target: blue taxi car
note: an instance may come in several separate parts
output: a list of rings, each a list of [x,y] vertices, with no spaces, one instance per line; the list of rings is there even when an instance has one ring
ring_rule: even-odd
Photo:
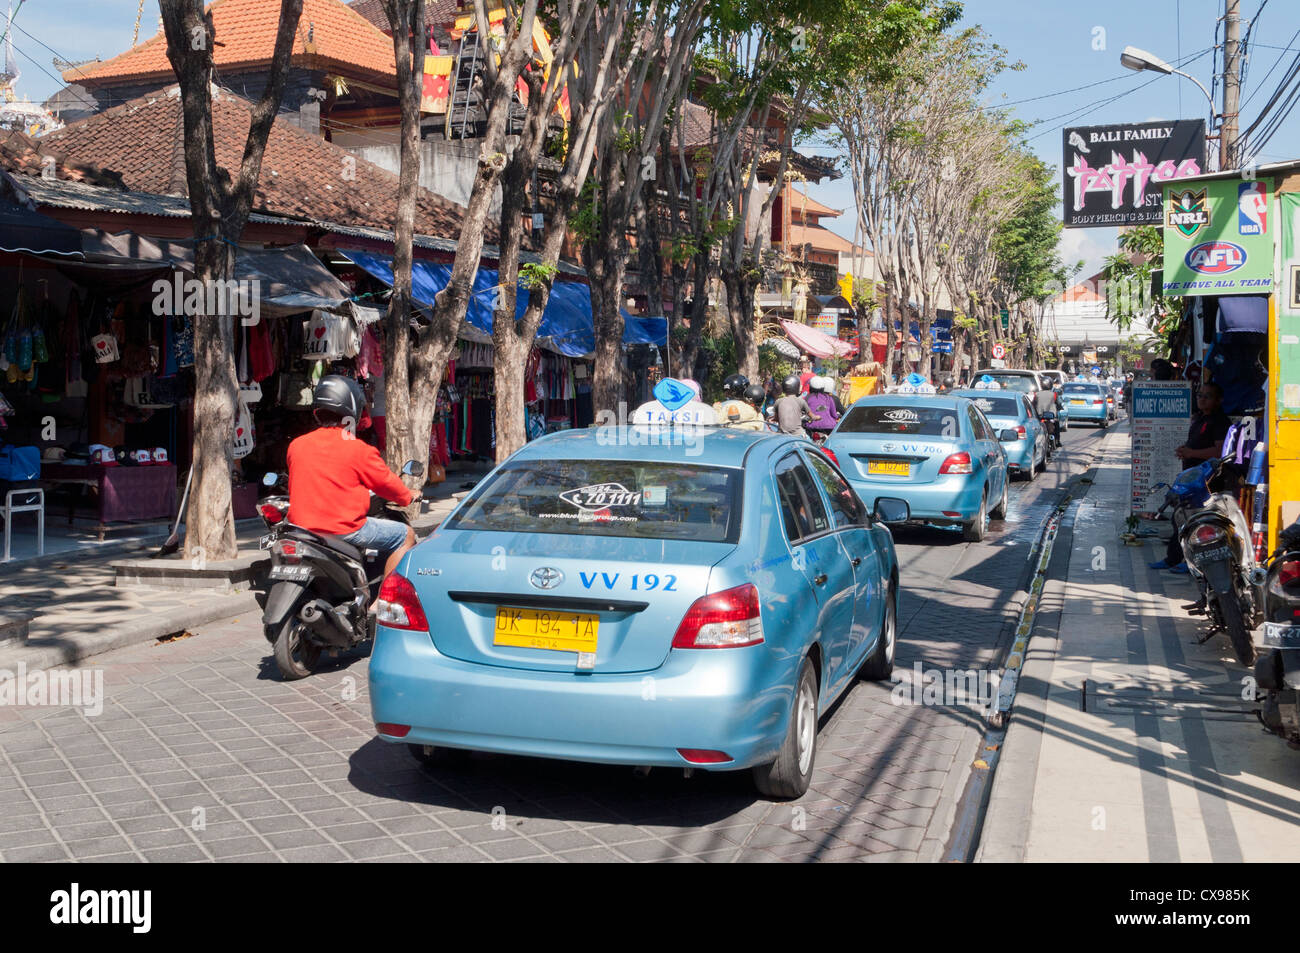
[[[1063,388],[1062,400],[1063,412],[1072,422],[1085,421],[1096,423],[1101,429],[1106,427],[1110,414],[1107,398],[1107,389],[1104,384],[1087,382],[1073,381],[1066,383]]]
[[[1005,519],[1008,501],[1008,467],[1002,441],[1019,437],[1015,430],[997,431],[970,398],[948,395],[881,394],[860,398],[844,415],[824,446],[835,455],[851,485],[870,507],[880,497],[898,497],[908,502],[912,519],[941,525],[960,526],[965,539],[975,542],[984,538],[990,519]]]
[[[828,457],[807,441],[784,435],[712,427],[675,430],[609,427],[560,432],[530,442],[489,474],[434,533],[405,557],[379,593],[377,635],[370,662],[371,711],[380,738],[409,745],[416,758],[433,765],[457,749],[617,764],[751,770],[759,790],[772,797],[797,797],[806,790],[815,763],[817,720],[857,678],[888,679],[893,665],[900,569],[886,520],[906,520],[906,504],[885,500],[871,513]]]
[[[995,389],[959,389],[951,392],[952,396],[969,398],[983,414],[994,429],[999,432],[1009,429],[1017,431],[1017,439],[1001,442],[1010,474],[1032,481],[1037,473],[1046,469],[1048,454],[1048,440],[1041,422],[1025,394],[1016,391]]]

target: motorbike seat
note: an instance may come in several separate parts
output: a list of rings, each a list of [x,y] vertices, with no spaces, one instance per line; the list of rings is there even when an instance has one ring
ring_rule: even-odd
[[[296,535],[305,541],[319,544],[341,555],[359,562],[363,561],[364,555],[358,548],[338,536],[316,533],[294,525],[291,529],[291,535]]]

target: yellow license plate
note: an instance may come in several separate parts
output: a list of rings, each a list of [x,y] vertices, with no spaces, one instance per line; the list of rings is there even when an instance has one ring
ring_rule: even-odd
[[[889,461],[873,460],[868,462],[868,474],[910,476],[910,463]]]
[[[496,610],[493,645],[532,648],[556,651],[596,653],[599,616],[595,614],[539,610],[522,608],[500,607]]]
[[[1085,405],[1087,401],[1081,400],[1072,400],[1069,402],[1073,405]]]

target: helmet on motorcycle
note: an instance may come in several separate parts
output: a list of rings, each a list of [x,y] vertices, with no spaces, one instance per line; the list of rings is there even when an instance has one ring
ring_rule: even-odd
[[[757,407],[765,401],[767,396],[766,390],[760,384],[751,384],[744,388],[743,396],[745,400]]]
[[[830,393],[833,387],[833,383],[831,379],[823,376],[815,376],[809,379],[809,388],[811,392],[826,393]]]
[[[743,375],[737,373],[729,376],[724,380],[722,387],[724,394],[729,397],[739,397],[745,389],[749,386],[749,379]]]
[[[782,385],[782,390],[785,395],[792,396],[798,395],[801,389],[800,378],[795,375],[790,375],[783,380]]]
[[[317,420],[324,425],[333,425],[350,418],[354,421],[359,421],[365,406],[365,397],[363,389],[356,381],[343,375],[333,374],[324,376],[314,389],[312,407]]]

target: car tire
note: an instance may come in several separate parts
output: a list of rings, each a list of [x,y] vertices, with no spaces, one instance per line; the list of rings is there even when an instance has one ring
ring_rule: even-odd
[[[1099,421],[1098,428],[1101,430],[1106,430],[1108,422],[1105,420]]]
[[[1000,502],[990,513],[990,519],[999,521],[1003,521],[1006,519],[1009,501],[1009,481],[1004,478],[1004,487]]]
[[[275,639],[273,651],[276,664],[284,681],[297,680],[309,676],[319,662],[323,649],[305,640],[306,625],[296,616],[291,616],[283,622]]]
[[[752,769],[754,783],[759,792],[766,797],[778,799],[793,799],[802,796],[808,789],[815,763],[817,732],[817,677],[811,661],[805,657],[800,669],[786,735],[776,759],[767,764],[756,766]]]
[[[870,681],[884,681],[890,679],[893,671],[897,632],[897,598],[895,586],[891,583],[886,593],[884,616],[882,623],[881,635],[873,651],[863,662],[858,673],[859,678]]]
[[[987,512],[987,490],[982,496],[979,510],[975,518],[970,522],[963,524],[962,531],[963,540],[969,542],[978,542],[983,540],[986,534],[988,521]]]

